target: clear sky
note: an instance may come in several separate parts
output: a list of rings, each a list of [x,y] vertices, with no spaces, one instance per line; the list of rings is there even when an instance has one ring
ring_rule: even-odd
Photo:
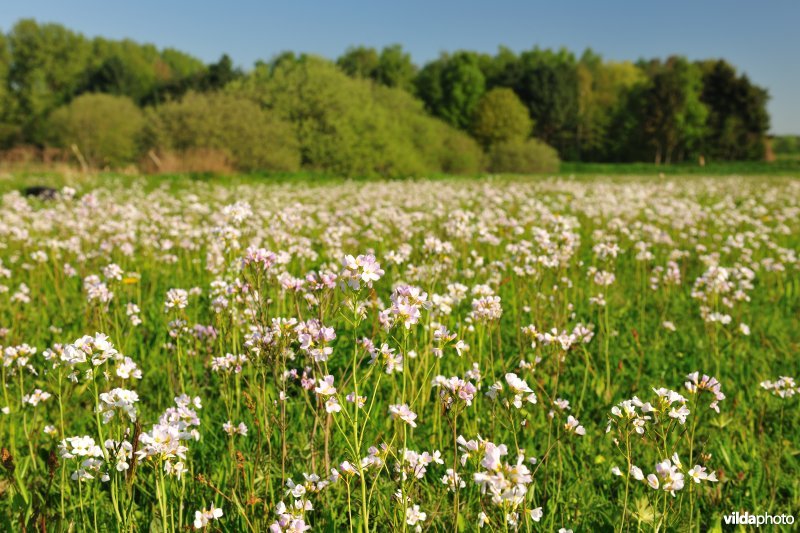
[[[282,51],[308,52],[335,58],[349,46],[361,44],[378,47],[400,42],[419,65],[443,52],[464,49],[493,52],[502,44],[517,51],[533,47],[566,47],[577,53],[589,46],[612,61],[682,54],[692,59],[724,57],[771,93],[770,109],[773,133],[800,133],[800,0],[673,0],[666,2],[639,0],[552,0],[547,2],[528,0],[403,0],[391,2],[376,0],[227,0],[0,0],[0,27],[6,32],[19,18],[32,17],[43,22],[57,22],[90,36],[131,39],[186,51],[208,62],[227,52],[238,65],[248,68],[258,59],[268,59]]]

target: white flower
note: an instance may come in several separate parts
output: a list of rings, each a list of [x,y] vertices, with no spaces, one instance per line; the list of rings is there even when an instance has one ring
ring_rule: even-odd
[[[417,417],[415,413],[411,411],[407,404],[394,404],[389,406],[389,411],[393,418],[398,418],[408,424],[412,427],[416,427],[417,425],[415,421]]]
[[[357,408],[363,408],[366,402],[366,396],[359,395],[357,399]],[[355,393],[351,392],[346,396],[346,400],[350,403],[356,403],[356,397]]]
[[[417,526],[421,523],[425,521],[427,517],[426,513],[421,511],[419,505],[414,504],[414,505],[406,509],[406,524],[412,526]]]
[[[223,424],[223,429],[227,434],[232,436],[237,435],[246,436],[248,431],[247,427],[242,421],[235,427],[230,420]]]
[[[188,303],[188,292],[183,289],[171,289],[167,292],[164,304],[165,312],[167,312],[172,309],[183,309],[187,307]]]
[[[326,400],[325,404],[325,408],[326,412],[331,413],[337,413],[341,411],[341,406],[335,396],[331,396]]]
[[[326,375],[323,379],[318,379],[318,387],[314,388],[316,393],[322,396],[331,396],[336,394],[337,390],[333,385],[334,383],[334,376],[330,375]]]
[[[23,403],[31,404],[31,406],[36,407],[39,403],[47,400],[51,397],[50,393],[42,391],[42,390],[37,388],[30,394],[24,395],[22,399]]]
[[[696,483],[700,483],[703,480],[711,482],[717,482],[716,473],[714,472],[708,473],[705,467],[698,465],[696,465],[688,471],[687,474],[691,480],[692,480]]]
[[[585,435],[585,428],[578,423],[580,422],[571,415],[569,415],[567,421],[564,426],[565,430],[568,432],[573,432],[577,435],[581,436]]]
[[[223,516],[223,512],[221,508],[215,508],[213,504],[207,509],[203,509],[195,512],[194,525],[195,529],[201,529],[207,526],[211,520],[216,520]]]
[[[137,412],[135,403],[139,401],[137,392],[119,388],[115,388],[108,392],[99,394],[98,413],[102,414],[104,423],[109,423],[113,418],[117,410],[125,414],[131,422],[135,422],[137,418]]]
[[[66,459],[70,459],[78,457],[102,457],[103,453],[101,449],[95,442],[93,438],[89,436],[76,437],[67,438],[62,440],[59,446],[59,453],[62,458]]]
[[[678,409],[672,408],[669,413],[669,416],[678,420],[682,425],[685,424],[687,418],[690,413],[689,409],[685,405],[681,405]]]

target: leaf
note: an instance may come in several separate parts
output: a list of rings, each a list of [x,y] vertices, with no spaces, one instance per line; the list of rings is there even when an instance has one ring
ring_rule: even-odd
[[[640,522],[643,522],[648,524],[652,524],[655,518],[655,511],[646,497],[642,496],[636,500],[636,508],[633,514],[636,519]]]
[[[716,427],[720,429],[724,428],[734,421],[734,419],[728,415],[723,413],[711,420],[710,425]]]
[[[464,517],[463,513],[459,512],[457,519],[457,525],[458,531],[465,531],[467,530],[467,526],[465,517]]]
[[[722,533],[721,520],[720,515],[716,515],[711,520],[712,524],[708,530],[708,533]]]

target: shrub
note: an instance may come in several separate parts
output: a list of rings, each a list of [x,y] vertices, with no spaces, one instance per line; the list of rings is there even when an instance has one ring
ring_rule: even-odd
[[[507,88],[495,88],[485,94],[478,103],[472,117],[471,130],[472,134],[486,149],[497,143],[522,140],[528,137],[532,129],[533,124],[529,116],[528,110],[513,91]]]
[[[374,89],[374,98],[388,118],[386,131],[391,133],[393,146],[403,146],[403,163],[407,174],[419,174],[429,172],[444,172],[458,174],[466,174],[478,172],[482,169],[483,152],[474,140],[468,135],[450,126],[443,121],[428,116],[424,111],[423,103],[404,91],[377,86]]]
[[[183,173],[202,173],[229,174],[234,171],[232,162],[227,154],[221,150],[210,148],[191,148],[174,152],[161,150],[148,152],[142,159],[139,166],[148,173],[166,173],[170,174]]]
[[[137,156],[139,149],[139,140],[143,125],[143,116],[139,108],[127,97],[104,94],[87,93],[76,98],[68,104],[57,109],[50,115],[50,141],[56,145],[65,148],[76,145],[89,164],[94,166],[115,165],[133,161]]]
[[[384,87],[367,80],[350,78],[332,63],[319,58],[304,56],[298,59],[288,58],[270,67],[263,64],[246,78],[228,88],[232,93],[256,99],[265,107],[293,125],[300,145],[304,167],[349,176],[381,176],[400,177],[441,171],[448,167],[458,168],[480,159],[482,153],[476,144],[464,139],[463,135],[440,121],[425,115],[422,103],[403,90]],[[443,153],[446,145],[471,153],[460,163],[451,162],[452,155]]]
[[[197,154],[214,154],[212,171],[220,168],[220,154],[225,154],[231,165],[240,170],[269,170],[290,171],[297,170],[300,165],[300,154],[296,137],[291,126],[274,114],[264,110],[254,101],[226,93],[188,93],[181,100],[167,103],[149,110],[147,130],[148,144],[165,152],[173,152],[177,160],[191,160],[193,167],[201,163],[204,157],[196,157]]]
[[[439,155],[439,163],[440,169],[444,172],[454,174],[473,174],[483,170],[485,155],[476,141],[467,134],[449,127],[445,126],[447,131],[442,133],[442,140]]]
[[[493,172],[527,173],[556,172],[559,167],[559,160],[556,150],[543,142],[536,139],[516,140],[496,144],[489,150],[489,169]]]

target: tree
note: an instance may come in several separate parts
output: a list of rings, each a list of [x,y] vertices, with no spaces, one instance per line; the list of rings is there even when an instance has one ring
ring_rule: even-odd
[[[500,46],[497,53],[493,56],[486,54],[480,56],[479,64],[486,81],[486,87],[489,89],[497,87],[514,87],[516,69],[518,58],[516,53],[504,46]]]
[[[91,50],[89,42],[83,37],[57,24],[39,24],[29,18],[16,23],[7,37],[11,54],[11,62],[8,74],[8,82],[14,101],[14,109],[25,140],[40,144],[47,135],[43,124],[51,111],[69,101],[78,91],[89,63]]]
[[[800,136],[794,135],[781,135],[779,136],[775,136],[772,140],[772,149],[776,155],[785,156],[790,156],[795,158],[800,155]]]
[[[575,58],[572,54],[563,49],[558,52],[535,49],[521,54],[513,73],[514,90],[528,109],[535,124],[535,135],[557,149],[562,158],[575,156],[575,140],[579,107],[578,100],[578,81]]]
[[[416,73],[416,67],[413,63],[409,54],[404,52],[401,45],[396,44],[383,48],[380,54],[377,67],[374,73],[373,78],[379,83],[388,87],[393,87],[407,90],[411,89],[414,77]]]
[[[180,51],[173,48],[164,48],[160,54],[160,58],[167,66],[172,79],[189,79],[204,72],[206,68],[202,61],[195,57]],[[223,58],[228,57],[223,54]],[[221,58],[220,62],[224,61]]]
[[[474,141],[424,114],[422,105],[405,91],[376,84],[369,80],[350,78],[329,61],[313,56],[303,56],[293,59],[286,59],[273,69],[261,65],[243,79],[232,83],[226,90],[252,99],[292,124],[300,144],[303,167],[349,176],[405,176],[440,171],[447,165],[451,168],[469,163],[471,154],[475,154],[473,160],[479,163],[481,151]],[[440,148],[446,142],[468,156],[447,161]]]
[[[380,61],[378,53],[374,48],[361,46],[359,47],[351,47],[341,56],[337,60],[337,65],[350,77],[366,79],[375,79],[377,74]]]
[[[404,52],[401,45],[395,44],[383,48],[379,54],[373,47],[351,47],[336,61],[339,68],[349,76],[355,78],[372,80],[377,83],[389,87],[394,87],[411,91],[416,69],[408,53]]]
[[[234,66],[232,60],[227,54],[223,54],[217,62],[208,65],[207,70],[201,78],[201,80],[198,84],[198,89],[206,91],[215,91],[223,88],[229,83],[243,76],[242,71]]]
[[[8,45],[8,41],[4,34],[0,33],[0,148],[6,148],[13,144],[17,139],[19,135],[19,128],[16,123],[15,102],[9,87],[9,72],[11,60],[11,53]]]
[[[443,55],[437,60],[426,65],[417,78],[415,83],[418,96],[425,102],[427,108],[431,113],[458,128],[465,129],[469,127],[475,107],[485,91],[485,79],[479,65],[479,56],[470,52],[458,52],[452,56]]]
[[[300,140],[303,165],[342,169],[343,173],[412,173],[444,165],[438,153],[445,141],[434,143],[430,135],[434,130],[465,155],[463,161],[473,163],[473,144],[441,123],[472,134],[485,148],[532,134],[557,150],[563,159],[591,161],[678,161],[703,155],[712,159],[758,159],[764,157],[770,120],[766,107],[769,95],[722,59],[692,63],[683,58],[637,62],[610,62],[588,49],[577,59],[570,51],[532,49],[519,54],[501,46],[494,55],[465,51],[442,55],[419,70],[400,45],[348,48],[333,68],[330,62],[285,51],[268,62],[260,61],[246,74],[226,55],[207,65],[188,54],[128,40],[88,39],[57,24],[40,24],[27,18],[16,23],[7,35],[0,34],[0,149],[23,143],[40,146],[48,141],[47,120],[51,113],[85,92],[126,96],[142,108],[182,99],[189,92],[218,92],[232,86],[255,93],[246,95],[263,106],[274,108],[291,124]],[[388,97],[383,88],[402,90],[414,105],[394,93]],[[266,86],[275,91],[296,91],[290,95],[265,95]],[[411,119],[390,110],[394,105],[409,112]],[[441,122],[425,120],[424,111]],[[388,149],[383,160],[374,152]],[[519,102],[528,110],[525,121]]]
[[[505,142],[515,140],[524,140],[531,132],[532,124],[527,109],[512,90],[507,88],[496,88],[487,92],[478,103],[474,112],[471,127],[471,133],[486,149],[499,142]]]
[[[87,93],[76,98],[66,105],[55,110],[49,118],[49,136],[53,143],[64,148],[76,145],[88,162],[95,166],[115,165],[133,161],[138,153],[138,144],[143,124],[142,112],[128,97],[103,94],[91,94]]]
[[[708,112],[706,107],[701,100],[702,80],[700,68],[681,57],[671,57],[665,63],[653,62],[647,67],[651,75],[649,84],[643,94],[638,116],[641,117],[642,132],[653,150],[653,159],[657,165],[662,162],[669,163],[675,160],[682,160],[696,154],[705,135],[705,123]]]
[[[578,91],[578,121],[576,131],[576,154],[578,159],[583,160],[605,161],[612,159],[621,139],[618,135],[609,134],[616,114],[625,112],[621,107],[626,101],[626,95],[630,93],[636,85],[643,83],[648,79],[642,70],[630,62],[604,62],[599,55],[590,50],[585,50],[577,65]],[[621,142],[629,142],[626,138]]]
[[[100,92],[128,96],[140,105],[146,105],[178,97],[193,88],[199,88],[214,65],[206,69],[202,62],[193,57],[172,49],[160,51],[153,45],[142,45],[130,40],[114,41],[96,37],[92,42],[92,58],[84,76],[84,81],[79,92]]]
[[[139,103],[156,90],[158,82],[154,66],[158,58],[157,50],[152,50],[146,55],[134,42],[112,42],[99,39],[94,46],[94,56],[99,61],[98,65],[87,70],[85,77],[86,81],[80,88],[80,92],[98,92],[126,96]],[[162,76],[168,79],[168,73]]]
[[[722,60],[698,64],[703,71],[701,100],[708,108],[707,130],[703,149],[710,158],[730,160],[735,159],[760,159],[764,158],[766,134],[769,128],[769,118],[766,108],[768,95],[765,90],[752,84],[746,76],[738,76],[734,67]]]

